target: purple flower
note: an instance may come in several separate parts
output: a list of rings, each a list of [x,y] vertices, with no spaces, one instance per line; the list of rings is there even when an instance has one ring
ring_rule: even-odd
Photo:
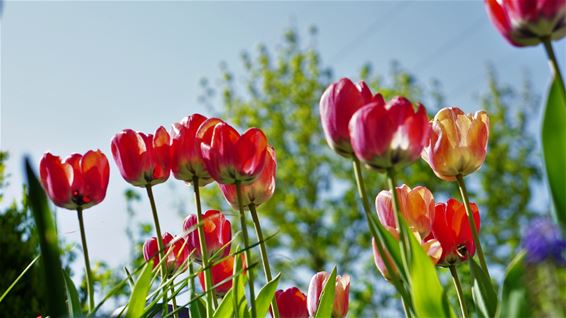
[[[550,219],[541,217],[532,221],[523,238],[523,246],[527,251],[526,259],[528,263],[537,264],[547,260],[552,261],[560,265],[566,266],[566,241],[562,236],[559,229]]]

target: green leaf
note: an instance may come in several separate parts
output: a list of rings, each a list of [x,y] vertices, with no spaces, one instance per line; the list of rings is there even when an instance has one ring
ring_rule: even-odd
[[[128,310],[126,314],[126,318],[136,318],[141,316],[144,311],[147,296],[151,286],[153,262],[149,261],[145,266],[135,285],[131,296],[128,303]]]
[[[197,298],[189,304],[190,317],[193,318],[206,317],[206,307],[203,300],[201,298]],[[194,299],[194,294],[193,297]]]
[[[233,316],[234,310],[234,298],[233,289],[230,289],[226,294],[220,303],[213,316],[214,318],[231,317]]]
[[[332,313],[335,295],[336,281],[336,267],[334,267],[331,273],[326,282],[323,290],[320,296],[318,307],[315,317],[316,318],[332,317]]]
[[[237,313],[237,317],[243,317],[245,318],[250,316],[247,303],[245,292],[245,285],[246,279],[243,273],[241,256],[240,258],[237,254],[234,259],[233,285],[232,289],[234,292],[233,308]]]
[[[36,256],[20,274],[11,284],[0,297],[0,304],[4,298],[8,295],[11,290],[19,281],[32,267],[37,261],[39,258],[39,256]]]
[[[400,248],[399,241],[395,239],[392,235],[380,222],[375,214],[370,214],[370,218],[371,222],[370,226],[373,226],[375,230],[379,237],[379,240],[383,242],[385,248],[390,254],[393,261],[394,265],[399,271],[404,282],[409,286],[409,276],[406,272],[402,261],[401,252]]]
[[[524,259],[526,254],[523,250],[512,261],[507,268],[502,288],[501,302],[496,317],[507,318],[526,318],[531,317],[529,310],[527,289],[528,287],[525,283],[524,275],[525,275]]]
[[[270,304],[274,298],[274,295],[276,291],[280,277],[280,273],[278,275],[264,286],[260,291],[256,299],[256,305],[257,317],[263,317],[267,316],[269,309]]]
[[[494,317],[496,313],[498,304],[497,292],[496,292],[490,279],[486,274],[474,260],[471,257],[469,260],[471,273],[473,278],[472,294],[475,304],[483,316],[487,318]]]
[[[411,254],[410,261],[411,294],[415,311],[417,317],[456,317],[450,306],[445,293],[439,280],[435,266],[416,239],[413,234],[409,236]]]
[[[43,286],[45,295],[47,302],[47,308],[48,314],[52,317],[62,317],[67,315],[65,282],[62,271],[62,267],[60,259],[57,234],[54,221],[50,210],[48,206],[46,195],[38,180],[30,162],[30,158],[26,158],[24,164],[27,177],[29,199],[28,200],[30,206],[33,213],[39,239],[41,255],[41,269],[45,280]]]
[[[566,230],[566,98],[564,95],[563,87],[555,78],[550,87],[546,101],[546,108],[543,121],[542,132],[542,141],[544,157],[546,169],[546,175],[554,205],[554,216],[561,226],[563,230]]]
[[[81,305],[76,287],[66,271],[63,270],[66,285],[67,295],[67,302],[69,317],[82,317],[83,315]]]

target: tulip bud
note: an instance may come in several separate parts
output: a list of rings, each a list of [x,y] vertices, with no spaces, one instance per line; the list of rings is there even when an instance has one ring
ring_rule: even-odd
[[[357,158],[374,169],[381,170],[398,166],[405,166],[415,161],[419,156],[428,139],[430,131],[430,126],[424,106],[419,104],[416,113],[410,101],[403,97],[396,97],[387,103],[373,102],[359,109],[350,120],[349,127],[352,146]]]
[[[219,257],[221,258],[228,255],[230,251],[231,231],[231,224],[220,211],[214,210],[208,210],[203,214],[202,225],[202,229],[204,232],[207,253],[209,258],[222,249]],[[200,241],[197,229],[197,216],[193,214],[187,217],[184,222],[183,228],[186,233],[187,247],[189,251],[194,251],[192,255],[195,259],[200,261],[202,257],[200,246]]]
[[[267,151],[267,139],[264,133],[258,128],[250,128],[241,135],[231,126],[217,118],[211,118],[202,123],[197,133],[197,138],[201,144],[201,153],[207,170],[215,181],[222,184],[234,184],[239,182],[243,185],[249,184],[255,180],[262,171]]]
[[[181,237],[173,237],[170,233],[166,232],[163,236],[162,242],[164,247],[164,251],[163,254],[166,255],[166,264],[167,272],[171,273],[180,268],[185,262],[188,256],[188,252],[186,248],[186,241]],[[153,237],[145,241],[143,249],[144,258],[147,262],[152,258],[154,268],[159,264],[160,260],[159,245],[157,241],[157,237]]]
[[[276,179],[275,177],[277,165],[275,151],[273,147],[269,146],[263,169],[259,176],[250,184],[241,186],[242,198],[242,205],[245,207],[252,203],[258,206],[267,201],[274,195]],[[239,206],[236,186],[232,184],[218,184],[227,202],[235,209],[239,209]]]
[[[348,311],[350,279],[350,276],[346,274],[343,276],[337,275],[335,285],[335,295],[333,307],[332,316],[341,318],[345,317]],[[320,300],[320,296],[330,275],[328,272],[319,272],[312,277],[309,286],[307,300],[309,314],[314,317],[317,311]]]
[[[171,145],[170,149],[171,163],[171,168],[175,178],[187,182],[192,182],[193,177],[197,177],[199,182],[199,186],[203,186],[213,181],[205,167],[201,154],[200,144],[197,140],[196,135],[199,127],[207,118],[199,114],[194,114],[185,118],[180,122],[174,123],[171,135]]]
[[[363,106],[372,102],[384,103],[383,97],[379,94],[373,96],[371,91],[364,81],[360,81],[357,85],[347,78],[343,78],[328,87],[323,94],[320,101],[320,112],[322,125],[328,145],[340,155],[348,158],[353,156],[353,152],[351,144],[348,125],[351,118],[354,113]]]
[[[111,146],[113,156],[123,178],[132,185],[140,187],[152,186],[166,181],[170,173],[169,135],[164,127],[159,127],[154,135],[134,131],[130,129],[126,129],[114,136]]]
[[[307,298],[305,294],[299,289],[294,287],[284,290],[276,290],[275,296],[279,313],[279,318],[308,318],[309,314],[307,308]],[[274,317],[273,313],[271,312],[272,317]]]
[[[448,181],[454,181],[458,175],[465,176],[478,170],[484,162],[486,156],[489,133],[489,119],[487,114],[483,111],[479,111],[474,114],[465,114],[461,109],[453,107],[448,107],[441,110],[437,113],[432,122],[432,132],[425,148],[422,153],[422,157],[429,165],[437,176],[442,179]]]
[[[105,197],[109,180],[109,165],[106,156],[99,150],[94,151],[90,150],[83,155],[77,154],[73,154],[63,161],[57,156],[55,156],[50,153],[45,153],[40,162],[40,175],[41,183],[48,195],[55,205],[68,209],[74,210],[78,208],[86,209],[101,202]]]
[[[544,37],[553,40],[558,40],[566,36],[566,1],[562,0],[485,0],[486,7],[491,20],[498,30],[512,45],[520,47],[538,45]]]

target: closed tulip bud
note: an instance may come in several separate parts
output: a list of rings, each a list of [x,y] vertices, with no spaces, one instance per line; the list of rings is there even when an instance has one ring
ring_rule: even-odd
[[[163,239],[162,241],[164,248],[163,254],[166,258],[165,262],[168,273],[172,273],[181,267],[185,263],[189,253],[186,248],[186,241],[181,237],[175,237],[167,232],[163,235]],[[159,264],[160,260],[159,245],[157,241],[157,237],[153,237],[145,241],[143,249],[144,258],[146,261],[153,260],[154,269]]]
[[[350,140],[348,124],[351,118],[354,113],[363,106],[372,102],[385,103],[380,93],[373,96],[371,91],[364,81],[360,81],[357,85],[347,78],[343,78],[328,87],[323,94],[320,101],[320,112],[322,125],[328,145],[340,155],[346,157],[353,157],[353,152]]]
[[[259,128],[250,128],[241,135],[231,126],[219,119],[212,118],[205,121],[200,127],[197,133],[197,137],[201,145],[201,153],[207,170],[215,181],[222,184],[233,184],[238,183],[245,185],[254,181],[259,175],[263,169],[268,146],[265,134]]]
[[[267,201],[274,195],[276,179],[275,177],[277,164],[275,151],[273,147],[269,146],[263,169],[259,176],[250,184],[241,186],[242,198],[242,205],[245,207],[252,203],[258,206]],[[232,184],[218,184],[226,200],[236,211],[239,207],[236,186]]]
[[[566,36],[566,1],[562,0],[485,0],[486,7],[489,15],[493,23],[501,34],[513,45],[518,47],[538,45],[543,38],[557,40]]]
[[[207,118],[199,114],[195,114],[185,117],[181,122],[174,123],[171,135],[171,145],[170,149],[171,163],[171,169],[175,178],[186,182],[192,182],[193,177],[197,177],[199,182],[199,186],[203,186],[212,182],[213,180],[206,169],[201,153],[200,144],[197,140],[196,135],[199,127]]]
[[[439,242],[442,248],[442,254],[438,264],[442,266],[449,266],[466,260],[474,255],[476,250],[468,218],[465,211],[465,206],[461,203],[454,199],[450,199],[445,203],[437,203],[432,230],[433,237]],[[480,228],[480,217],[476,203],[471,203],[472,214],[478,233]]]
[[[216,295],[220,297],[224,296],[232,287],[232,279],[234,274],[234,266],[235,256],[231,255],[220,262],[216,264],[211,267],[212,284],[215,286],[214,290]],[[205,281],[204,272],[200,271],[198,274],[199,281],[204,291],[205,288]],[[242,254],[241,260],[243,265],[244,273],[245,275],[246,266],[244,258]]]
[[[338,275],[336,276],[335,287],[335,295],[332,313],[332,317],[337,318],[341,318],[345,317],[348,311],[349,298],[350,276],[346,274],[342,276]],[[311,316],[314,317],[318,309],[321,294],[330,275],[328,272],[319,272],[312,277],[309,286],[307,298],[308,311]]]
[[[78,208],[85,209],[97,204],[101,202],[105,197],[109,180],[109,165],[106,156],[99,150],[94,151],[90,150],[83,155],[77,154],[73,154],[62,161],[59,156],[55,156],[50,153],[45,153],[40,162],[40,174],[41,184],[54,204],[60,207],[74,210]]]
[[[479,111],[474,114],[465,114],[461,109],[454,107],[448,107],[441,110],[436,114],[432,122],[432,132],[427,145],[423,151],[422,157],[429,165],[437,176],[442,179],[448,181],[455,181],[457,176],[465,176],[478,170],[484,162],[486,156],[489,134],[489,118],[485,111]]]
[[[411,230],[419,233],[422,237],[426,237],[431,231],[432,221],[434,217],[435,207],[434,197],[430,191],[426,187],[418,186],[412,189],[404,184],[396,188],[397,194],[402,215],[407,222]],[[393,209],[391,190],[383,190],[376,196],[376,208],[378,216],[382,224],[387,227],[393,229],[399,228],[395,221],[395,215]]]
[[[276,290],[275,297],[277,302],[277,306],[279,310],[279,318],[308,318],[309,314],[307,308],[307,297],[299,288],[294,287],[284,290]],[[270,309],[273,318],[272,309]]]
[[[428,139],[430,131],[430,126],[424,106],[418,105],[416,111],[410,101],[403,97],[396,97],[386,104],[379,102],[373,102],[361,108],[354,114],[349,123],[350,137],[356,157],[370,167],[378,170],[382,170],[398,166],[402,167],[415,161],[419,156]]]
[[[220,211],[214,210],[208,210],[203,215],[202,224],[202,228],[204,232],[207,253],[209,258],[221,250],[219,257],[221,258],[228,255],[230,251],[231,231],[231,224]],[[194,251],[192,255],[195,259],[200,261],[202,257],[199,237],[197,229],[197,216],[193,214],[187,217],[184,222],[183,228],[186,233],[187,247],[189,251]]]
[[[113,156],[123,178],[129,183],[135,186],[142,187],[155,185],[164,182],[168,179],[170,172],[170,159],[169,148],[170,136],[164,127],[159,127],[155,133],[155,135],[136,132],[130,129],[126,129],[114,136],[111,146]]]

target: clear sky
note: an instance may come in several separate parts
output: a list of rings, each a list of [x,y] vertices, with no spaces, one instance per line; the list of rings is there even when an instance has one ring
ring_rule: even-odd
[[[111,2],[6,2],[1,22],[1,149],[11,152],[8,164],[11,184],[3,204],[20,195],[22,155],[29,153],[37,164],[45,150],[62,156],[99,147],[111,160],[111,176],[107,199],[99,205],[87,210],[85,219],[91,259],[108,261],[113,266],[127,261],[128,241],[123,231],[126,225],[124,190],[130,186],[121,178],[111,157],[110,142],[115,133],[125,128],[149,132],[164,124],[168,129],[172,123],[194,112],[207,112],[196,99],[202,92],[198,83],[202,77],[216,78],[219,74],[219,63],[224,60],[235,72],[239,70],[241,50],[254,50],[260,42],[274,48],[286,27],[293,26],[304,33],[312,24],[320,29],[317,44],[325,64],[333,68],[336,76],[356,76],[362,62],[372,62],[377,72],[388,72],[390,61],[395,59],[425,82],[434,77],[441,81],[448,105],[458,105],[469,111],[477,109],[474,95],[486,88],[485,67],[489,60],[495,64],[501,80],[519,86],[527,70],[537,93],[543,94],[550,75],[542,47],[517,49],[506,43],[489,22],[482,1],[347,2],[149,2],[143,1]],[[155,189],[163,231],[180,232],[181,224],[173,207],[178,196],[184,194],[187,202],[193,198],[179,181],[171,179]],[[81,244],[75,213],[60,209],[58,216],[60,232],[69,241]],[[555,44],[562,66],[566,61],[566,40]],[[150,221],[149,207],[145,198],[139,208]],[[193,212],[192,205],[187,204],[187,211]]]

